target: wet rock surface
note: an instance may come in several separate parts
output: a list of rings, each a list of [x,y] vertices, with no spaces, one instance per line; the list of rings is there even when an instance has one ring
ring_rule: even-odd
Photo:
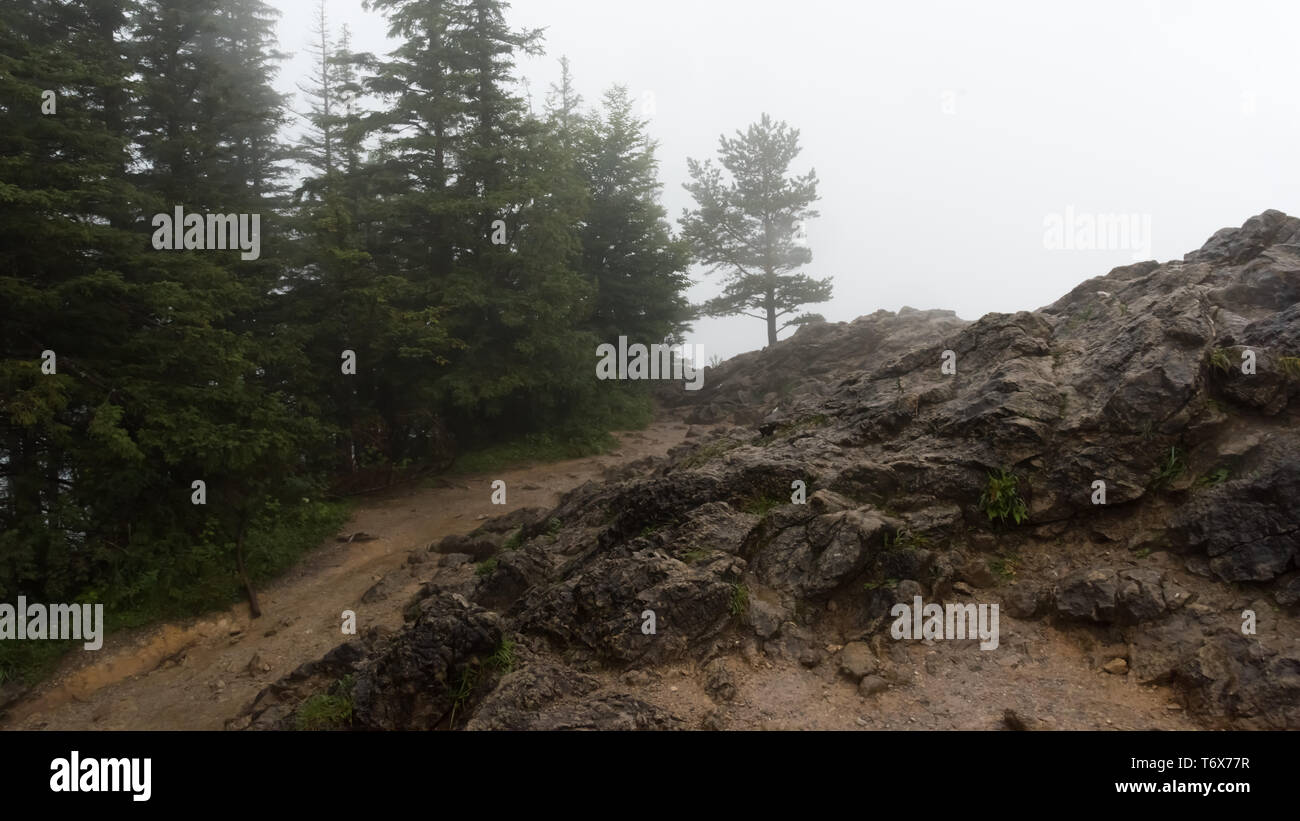
[[[455,591],[438,590],[439,562],[414,564],[433,579],[403,631],[353,652],[354,726],[363,728],[624,729],[738,726],[749,676],[788,674],[847,688],[865,706],[932,678],[977,684],[981,677],[1027,675],[1067,654],[1105,681],[1096,687],[1169,688],[1190,720],[1207,727],[1300,727],[1300,461],[1300,221],[1271,210],[1215,237],[1180,261],[1137,263],[1091,279],[1040,311],[988,315],[970,323],[944,311],[878,312],[848,323],[810,325],[769,349],[739,356],[706,372],[704,390],[667,396],[668,411],[694,424],[724,423],[657,460],[624,468],[568,493],[553,511],[529,510],[436,545],[435,552],[490,564]],[[891,607],[918,597],[940,604],[1000,604],[1003,636],[997,650],[982,652],[970,637],[928,650],[890,637]],[[308,679],[290,676],[262,693],[243,726],[271,726]],[[1034,727],[1102,725],[1064,703],[1033,705]],[[1243,633],[1242,597],[1262,603],[1257,632]],[[657,673],[669,669],[696,670],[687,686]],[[708,710],[687,711],[686,693],[698,691]],[[790,687],[811,703],[824,697],[802,682]],[[998,500],[1022,502],[1019,523]],[[1002,727],[999,709],[979,727]],[[513,662],[502,667],[503,647],[515,647]],[[825,726],[810,707],[806,726]]]

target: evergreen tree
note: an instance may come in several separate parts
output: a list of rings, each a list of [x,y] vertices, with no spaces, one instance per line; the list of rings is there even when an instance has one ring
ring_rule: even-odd
[[[444,458],[451,453],[442,431],[431,423],[418,431],[403,422],[413,411],[432,402],[428,379],[403,382],[404,357],[423,349],[437,361],[449,341],[433,310],[403,310],[400,304],[417,305],[421,294],[408,280],[378,270],[357,225],[373,207],[362,145],[361,114],[356,106],[355,55],[349,54],[346,31],[338,44],[331,44],[322,1],[314,49],[316,64],[313,82],[304,90],[309,99],[308,129],[302,139],[302,160],[314,173],[301,186],[296,262],[284,304],[287,327],[294,332],[311,362],[309,383],[303,387],[320,401],[319,416],[335,428],[336,459],[327,467],[352,474],[352,485],[370,482],[363,470],[386,467],[401,459]],[[355,375],[341,374],[340,354],[352,350],[360,362]],[[412,446],[408,435],[414,432],[425,439],[425,450]]]
[[[597,294],[591,325],[603,342],[622,336],[644,343],[660,342],[667,336],[679,337],[691,312],[683,293],[689,282],[686,272],[690,259],[687,244],[672,237],[665,210],[659,203],[658,161],[655,156],[656,144],[646,133],[646,122],[634,118],[632,101],[625,87],[616,85],[604,94],[602,112],[592,116],[578,137],[578,162],[591,195],[590,209],[582,230],[582,271],[595,282]],[[562,131],[569,116],[558,109],[556,127]]]
[[[589,290],[575,270],[579,250],[573,227],[584,211],[582,186],[513,88],[513,54],[539,50],[539,32],[513,30],[505,23],[501,0],[447,0],[440,2],[373,0],[390,17],[390,31],[407,39],[368,83],[389,105],[371,121],[387,138],[378,158],[386,218],[378,241],[391,256],[380,265],[422,286],[421,302],[443,309],[455,348],[436,380],[437,400],[460,430],[484,434],[491,425],[541,426],[582,405],[579,390],[596,342],[576,329],[591,308]],[[403,383],[427,378],[427,365]]]
[[[0,601],[21,593],[73,598],[92,575],[101,545],[113,539],[113,506],[103,493],[112,484],[97,473],[117,442],[103,435],[104,408],[115,396],[115,374],[104,365],[105,351],[117,350],[134,311],[123,269],[139,242],[130,230],[132,190],[123,178],[130,152],[121,121],[123,99],[130,86],[130,67],[119,35],[127,3],[64,4],[45,0],[20,0],[0,8],[0,177]]]
[[[801,176],[788,176],[790,163],[799,154],[798,131],[763,114],[761,120],[733,138],[720,137],[720,169],[710,161],[687,160],[692,182],[683,185],[696,199],[697,207],[682,214],[683,233],[692,244],[697,258],[712,271],[725,270],[724,293],[704,304],[702,313],[709,316],[746,315],[766,321],[768,345],[776,344],[778,329],[813,320],[813,315],[798,316],[778,327],[779,318],[793,314],[803,305],[829,301],[832,291],[831,278],[815,279],[793,271],[811,262],[811,251],[797,241],[797,231],[802,222],[819,215],[811,206],[817,199],[815,170]],[[730,180],[724,179],[723,168],[730,174]]]
[[[261,258],[244,261],[238,251],[144,249],[132,265],[131,283],[137,309],[112,366],[119,399],[107,408],[103,435],[112,435],[120,446],[118,471],[133,478],[117,489],[121,510],[132,517],[131,543],[142,545],[132,563],[137,578],[153,579],[162,592],[181,590],[195,578],[220,578],[218,567],[235,569],[257,613],[243,548],[250,524],[263,515],[271,498],[300,498],[306,483],[299,475],[300,454],[320,440],[316,422],[293,389],[290,375],[305,365],[289,334],[274,324],[272,291],[280,284],[286,236],[279,216],[285,148],[278,143],[284,101],[268,84],[273,72],[273,11],[257,0],[147,0],[132,19],[141,79],[132,112],[142,163],[133,180],[142,193],[141,223],[181,205],[187,213],[259,215]],[[190,504],[194,481],[205,482],[207,505]]]

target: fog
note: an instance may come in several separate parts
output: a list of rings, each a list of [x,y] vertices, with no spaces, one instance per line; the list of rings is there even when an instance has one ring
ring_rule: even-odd
[[[674,222],[693,201],[683,189],[688,158],[716,157],[718,135],[743,129],[765,112],[800,129],[803,150],[791,172],[818,171],[821,216],[805,229],[814,258],[806,274],[836,277],[832,302],[806,307],[836,322],[904,306],[953,309],[963,318],[1041,307],[1087,278],[1139,259],[1174,259],[1201,245],[1213,232],[1269,208],[1300,214],[1295,146],[1300,144],[1300,103],[1295,90],[1294,33],[1300,29],[1300,3],[1131,2],[1074,3],[855,2],[739,0],[526,0],[508,12],[514,27],[546,27],[546,54],[517,65],[538,111],[565,55],[588,105],[611,83],[625,84],[640,102],[659,146],[664,203]],[[271,0],[283,13],[279,26],[281,49],[295,53],[276,81],[288,93],[309,71],[308,41],[316,4],[310,0]],[[764,323],[745,317],[699,320],[687,341],[724,358],[765,344]],[[1049,225],[1121,214],[1150,227],[1107,249],[1052,242]],[[350,25],[356,50],[388,51],[384,19],[355,0],[329,0],[331,28]],[[690,299],[699,302],[721,291],[720,278],[698,275]]]

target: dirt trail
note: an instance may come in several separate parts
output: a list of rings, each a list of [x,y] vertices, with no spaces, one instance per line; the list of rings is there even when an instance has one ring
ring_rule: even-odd
[[[362,502],[341,533],[364,532],[379,537],[373,541],[340,543],[332,539],[259,593],[263,616],[253,621],[244,603],[205,617],[116,634],[96,653],[72,653],[54,676],[17,704],[0,721],[0,729],[201,729],[218,730],[266,685],[342,642],[341,612],[350,609],[356,612],[358,632],[375,625],[394,629],[402,623],[401,610],[418,579],[363,602],[363,595],[387,574],[402,567],[408,555],[449,534],[470,532],[488,517],[531,506],[553,506],[564,492],[591,479],[599,480],[606,469],[652,455],[662,455],[685,440],[688,426],[663,420],[642,431],[619,434],[620,449],[608,454],[486,474],[461,476],[447,480],[453,486],[408,488]],[[507,482],[507,505],[491,505],[491,484],[497,478]]]

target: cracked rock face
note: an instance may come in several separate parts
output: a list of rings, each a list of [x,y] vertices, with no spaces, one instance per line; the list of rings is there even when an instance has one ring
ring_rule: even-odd
[[[1181,261],[1129,265],[1088,280],[1044,309],[965,321],[946,311],[877,312],[849,323],[808,325],[786,341],[707,370],[704,390],[666,395],[669,412],[691,423],[733,423],[647,464],[573,490],[549,513],[532,512],[446,543],[444,552],[499,556],[495,571],[474,582],[463,605],[433,581],[402,632],[358,661],[356,719],[364,727],[446,727],[453,702],[472,728],[667,728],[681,723],[661,708],[599,683],[593,675],[690,659],[704,666],[719,659],[722,638],[743,637],[773,656],[811,667],[832,660],[817,632],[829,612],[864,639],[888,633],[887,611],[893,602],[987,593],[1002,598],[1007,615],[1079,629],[1121,630],[1132,649],[1125,672],[1180,687],[1193,714],[1210,726],[1300,726],[1300,653],[1295,638],[1300,571],[1300,358],[1300,274],[1300,220],[1271,210],[1216,235]],[[1166,551],[1230,595],[1229,583],[1249,584],[1283,608],[1275,631],[1245,636],[1235,616],[1193,603],[1186,576],[1118,560],[1113,552],[1142,554]],[[1048,555],[1066,542],[1105,545],[1112,558],[1083,559],[1052,578],[1027,576],[1019,564],[1022,551]],[[981,503],[994,473],[1006,470],[1029,518],[1018,526]],[[875,655],[856,643],[833,661],[872,693],[878,692]],[[521,648],[518,667],[494,673],[485,662],[508,636]],[[727,665],[714,665],[708,679],[724,700],[734,691]],[[500,542],[522,527],[519,550],[500,552]],[[468,670],[476,671],[467,694],[449,695]],[[943,372],[944,352],[955,353],[955,373]],[[792,499],[795,481],[807,487],[802,505]],[[1246,351],[1253,353],[1254,374],[1241,371]]]

